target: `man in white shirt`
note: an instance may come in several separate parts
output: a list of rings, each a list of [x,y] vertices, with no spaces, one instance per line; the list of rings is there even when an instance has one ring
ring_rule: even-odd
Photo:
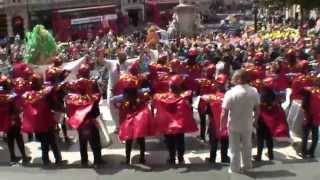
[[[108,74],[109,80],[108,78],[107,97],[107,103],[110,109],[110,114],[112,119],[115,123],[116,125],[116,129],[118,129],[119,125],[119,115],[117,110],[111,102],[111,99],[113,95],[112,90],[114,86],[117,82],[119,79],[121,74],[130,73],[128,72],[131,65],[132,64],[136,61],[138,60],[138,58],[127,60],[127,57],[125,53],[124,52],[120,52],[119,54],[118,52],[118,60],[105,60],[105,64],[107,71],[108,69],[109,76]]]
[[[233,88],[226,92],[222,105],[221,124],[221,128],[223,128],[228,124],[231,159],[229,173],[239,173],[241,169],[240,162],[240,154],[242,154],[243,170],[246,170],[252,168],[252,152],[252,144],[251,139],[254,121],[253,120],[253,114],[255,122],[259,115],[260,97],[256,89],[249,85],[249,76],[247,72],[243,70],[237,70],[233,76],[232,81],[235,86]]]

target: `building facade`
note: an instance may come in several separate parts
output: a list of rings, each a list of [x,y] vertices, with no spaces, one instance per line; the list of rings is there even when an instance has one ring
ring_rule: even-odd
[[[9,36],[11,37],[17,34],[24,36],[24,32],[32,27],[36,24],[42,24],[51,30],[54,30],[54,26],[57,22],[56,23],[55,15],[57,15],[58,10],[69,10],[70,20],[100,15],[102,18],[102,15],[109,15],[109,13],[115,14],[116,11],[120,4],[118,0],[0,0],[0,8],[4,11],[1,11],[0,16],[0,37]],[[104,14],[103,10],[106,10],[102,8],[93,9],[95,7],[103,7],[110,10]],[[101,14],[97,14],[93,11],[96,11]]]
[[[94,34],[98,31],[106,27],[111,28],[116,31],[120,29],[128,23],[133,26],[137,26],[145,22],[154,21],[155,18],[161,18],[161,27],[165,27],[171,19],[173,11],[173,7],[179,4],[179,0],[0,0],[0,10],[2,10],[0,14],[0,39],[7,36],[12,37],[18,34],[23,37],[25,32],[35,25],[38,24],[42,24],[48,29],[54,31],[54,34],[57,34],[59,39],[63,40],[67,40],[70,36],[74,36],[74,38],[86,36],[87,31]],[[208,9],[213,0],[183,0],[187,3],[195,4],[203,11],[208,11]]]

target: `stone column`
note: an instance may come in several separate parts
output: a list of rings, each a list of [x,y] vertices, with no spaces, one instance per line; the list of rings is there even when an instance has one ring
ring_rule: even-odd
[[[13,36],[12,21],[12,16],[10,12],[12,11],[7,11],[6,13],[7,23],[7,27],[8,37],[12,37]]]

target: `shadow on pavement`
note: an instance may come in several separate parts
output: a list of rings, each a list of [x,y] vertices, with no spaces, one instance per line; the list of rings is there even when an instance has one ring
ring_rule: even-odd
[[[249,177],[257,179],[262,178],[273,178],[290,177],[295,177],[296,175],[295,173],[285,170],[277,170],[273,171],[254,171],[246,172],[245,175],[249,176]]]
[[[274,165],[275,163],[272,161],[263,161],[259,162],[254,162],[253,164],[255,169],[256,168],[257,168],[270,165]]]

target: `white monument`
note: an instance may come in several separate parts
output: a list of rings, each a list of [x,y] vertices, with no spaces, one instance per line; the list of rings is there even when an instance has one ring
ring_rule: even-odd
[[[170,32],[174,30],[178,33],[180,33],[186,35],[193,35],[197,33],[201,27],[201,23],[200,14],[198,9],[196,6],[185,3],[184,0],[180,0],[179,3],[174,9],[173,19],[169,26],[169,30]]]

